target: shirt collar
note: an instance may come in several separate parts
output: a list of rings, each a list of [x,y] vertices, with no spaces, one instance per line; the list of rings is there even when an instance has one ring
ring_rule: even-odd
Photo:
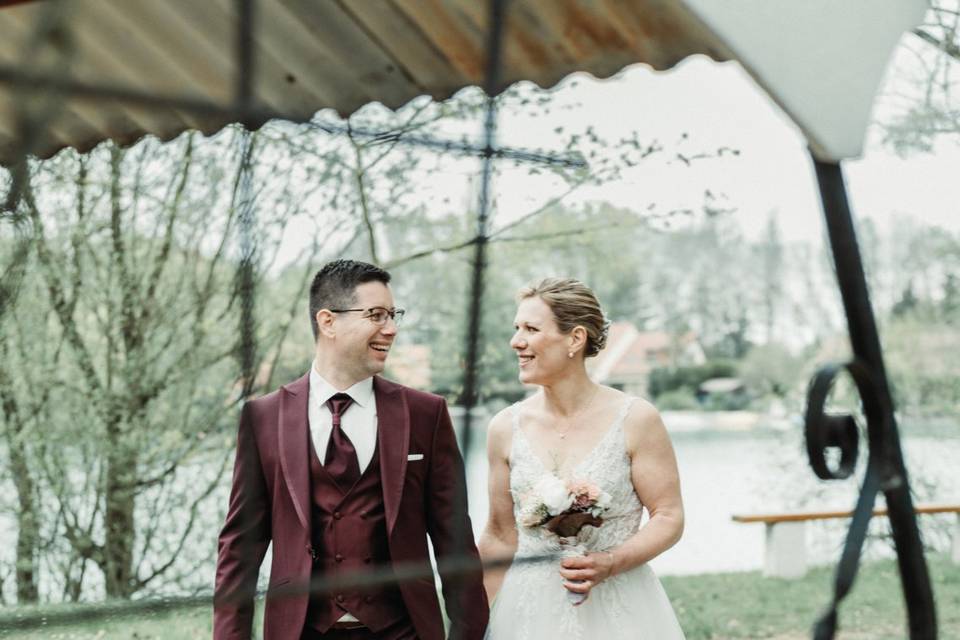
[[[334,395],[341,392],[334,387],[319,374],[314,363],[311,364],[309,383],[310,394],[321,406]],[[370,406],[373,400],[373,378],[369,377],[356,383],[342,392],[350,396],[355,404],[363,407]]]

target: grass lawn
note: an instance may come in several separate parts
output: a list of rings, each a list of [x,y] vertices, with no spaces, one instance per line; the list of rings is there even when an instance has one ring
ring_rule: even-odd
[[[688,640],[719,640],[749,638],[765,638],[779,640],[799,640],[809,638],[811,625],[825,605],[831,592],[832,567],[812,570],[802,581],[765,578],[756,572],[674,577],[664,577],[662,581],[674,605]],[[863,566],[851,594],[841,607],[839,640],[901,640],[906,637],[904,605],[896,567],[893,561],[883,561]],[[139,617],[126,617],[83,623],[70,627],[53,627],[30,631],[0,633],[0,638],[24,640],[182,640],[209,639],[212,635],[210,609],[203,608]],[[960,638],[960,567],[952,565],[945,556],[929,556],[928,560],[937,600],[940,638]]]
[[[719,640],[749,638],[766,638],[780,640],[798,640],[811,637],[810,629],[824,609],[832,592],[833,567],[813,569],[803,580],[789,580],[763,577],[757,573],[713,574],[689,577],[663,577],[662,582],[673,603],[688,640]],[[902,640],[907,637],[905,606],[895,561],[882,561],[862,566],[852,590],[839,609],[838,640]],[[940,638],[960,638],[960,568],[943,556],[933,555],[927,557],[937,605]]]
[[[5,639],[42,640],[209,640],[212,636],[212,619],[209,609],[205,607],[201,609],[183,610],[135,617],[131,616],[117,617],[91,622],[83,622],[67,627],[51,627],[27,631],[6,632],[0,629],[0,638]]]

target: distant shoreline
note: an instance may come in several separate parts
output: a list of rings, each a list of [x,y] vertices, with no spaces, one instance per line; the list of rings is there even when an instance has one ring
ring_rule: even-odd
[[[692,433],[704,431],[735,432],[772,431],[783,431],[802,427],[801,416],[775,416],[763,412],[747,411],[735,411],[665,410],[660,413],[669,433]]]
[[[672,434],[719,433],[742,434],[772,434],[803,430],[803,416],[799,413],[783,415],[775,415],[764,412],[747,411],[665,410],[660,412],[668,431]],[[933,437],[960,438],[960,416],[897,415],[899,434],[917,437]]]

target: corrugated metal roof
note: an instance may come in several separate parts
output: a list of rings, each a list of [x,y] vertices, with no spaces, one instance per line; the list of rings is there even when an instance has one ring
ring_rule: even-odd
[[[372,101],[395,109],[423,93],[442,100],[465,86],[484,84],[487,3],[473,0],[259,0],[255,14],[255,100],[260,106],[301,122],[328,106],[345,115]],[[27,109],[38,108],[11,84],[11,74],[66,72],[78,83],[129,87],[138,91],[195,98],[228,106],[235,91],[235,36],[237,20],[233,0],[75,0],[55,4],[39,0],[9,4],[0,9],[0,164],[15,160],[18,136],[16,100]],[[723,46],[679,0],[514,0],[508,3],[501,88],[523,79],[547,88],[576,70],[607,78],[629,64],[642,62],[664,70],[690,54],[702,53],[721,60],[730,56]],[[60,102],[42,140],[33,148],[38,157],[47,157],[67,146],[86,151],[107,138],[129,144],[148,133],[167,140],[190,128],[213,134],[234,119],[223,113],[150,108],[112,100],[73,98]],[[39,49],[31,46],[32,35],[55,6],[67,7],[66,29]]]

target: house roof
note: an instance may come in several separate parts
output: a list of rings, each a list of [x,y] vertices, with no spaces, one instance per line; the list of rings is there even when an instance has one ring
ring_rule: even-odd
[[[792,0],[557,0],[511,0],[506,21],[500,89],[522,79],[548,88],[576,70],[604,78],[635,62],[665,70],[694,53],[720,60],[736,58],[806,131],[813,149],[824,156],[838,158],[858,154],[874,94],[891,50],[902,32],[923,18],[925,0],[907,0],[879,5],[871,0],[812,0],[801,4]],[[211,134],[236,119],[230,108],[236,92],[236,3],[229,0],[75,0],[70,2],[0,1],[0,164],[17,160],[23,115],[49,114],[31,152],[45,158],[67,146],[86,151],[107,138],[126,145],[149,133],[166,141],[189,128]],[[420,94],[444,99],[465,86],[484,84],[487,3],[474,0],[406,0],[350,1],[260,0],[255,3],[252,55],[256,68],[251,97],[260,110],[248,117],[254,124],[273,116],[304,122],[325,107],[345,115],[372,101],[396,109]],[[47,92],[45,101],[30,90],[54,81],[70,83],[70,92]],[[160,108],[146,96],[165,95],[169,106]]]
[[[639,331],[631,322],[617,322],[611,324],[605,349],[599,353],[595,359],[588,361],[591,377],[597,381],[644,376],[655,366],[668,363],[670,350],[675,347],[684,347],[696,341],[695,335],[689,332],[678,336],[662,331]],[[663,363],[657,360],[658,356],[665,356]]]

